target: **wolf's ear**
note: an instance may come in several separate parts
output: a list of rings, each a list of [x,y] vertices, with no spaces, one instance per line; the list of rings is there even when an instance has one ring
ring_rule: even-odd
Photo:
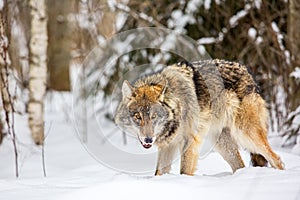
[[[131,87],[131,84],[126,80],[123,82],[122,89],[123,100],[127,98],[127,99],[131,97],[134,89],[132,85]]]
[[[162,88],[161,93],[161,97],[163,97],[166,91],[168,84],[168,82],[165,78],[161,83]]]

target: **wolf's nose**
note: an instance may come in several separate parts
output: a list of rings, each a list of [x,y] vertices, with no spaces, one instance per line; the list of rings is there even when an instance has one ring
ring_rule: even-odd
[[[144,142],[149,144],[150,142],[150,145],[153,141],[153,139],[151,138],[146,137],[144,140]]]

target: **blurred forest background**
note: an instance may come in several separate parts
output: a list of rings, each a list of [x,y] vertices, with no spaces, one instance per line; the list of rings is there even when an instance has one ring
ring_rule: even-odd
[[[102,45],[117,33],[141,27],[161,27],[170,29],[188,36],[196,41],[200,49],[205,49],[212,58],[217,58],[240,62],[248,66],[256,77],[261,87],[262,95],[268,102],[270,114],[270,128],[272,132],[280,134],[283,138],[283,145],[294,145],[300,132],[300,23],[300,0],[242,0],[238,1],[228,0],[150,0],[50,0],[5,0],[0,2],[0,54],[1,80],[0,78],[2,106],[1,104],[0,142],[5,137],[15,138],[14,127],[14,114],[28,114],[28,121],[35,144],[43,144],[44,138],[44,98],[47,92],[54,91],[67,91],[72,92],[71,75],[72,68],[81,67],[84,72],[84,61],[93,48]],[[170,64],[178,61],[173,55],[165,56],[163,52],[156,49],[144,49],[134,51],[120,57],[110,66],[109,73],[101,74],[108,79],[101,87],[104,102],[112,93],[116,82],[128,68],[148,63]],[[91,78],[90,84],[97,84],[94,80],[93,74],[90,70],[85,79]],[[81,98],[87,98],[94,93],[83,90]],[[105,67],[99,64],[98,68]]]

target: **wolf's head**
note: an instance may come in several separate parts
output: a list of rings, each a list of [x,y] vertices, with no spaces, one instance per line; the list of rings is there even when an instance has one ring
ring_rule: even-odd
[[[144,148],[150,148],[154,143],[157,137],[162,134],[166,126],[170,114],[168,108],[164,103],[164,95],[166,91],[167,81],[160,81],[156,83],[149,83],[141,81],[132,86],[129,82],[125,80],[122,87],[122,101],[119,106],[116,114],[115,119],[116,124],[124,130],[136,135]]]

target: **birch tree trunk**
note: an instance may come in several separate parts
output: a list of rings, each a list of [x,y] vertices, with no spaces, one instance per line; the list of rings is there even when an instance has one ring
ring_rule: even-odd
[[[11,60],[10,66],[18,72],[18,77],[24,86],[27,87],[28,82],[29,78],[29,50],[30,24],[30,8],[28,4],[29,0],[15,0],[11,1],[7,1],[8,5],[8,9],[7,13],[8,23],[12,25],[10,32],[9,30],[10,38],[9,49],[10,62]]]
[[[10,39],[8,33],[10,32],[7,20],[7,13],[8,9],[7,2],[5,2],[5,7],[0,12],[0,71],[1,75],[0,82],[0,88],[1,88],[0,92],[3,104],[4,110],[11,111],[12,111],[12,108],[11,108],[9,96],[7,88],[7,74],[6,76],[7,71],[8,49],[8,43]]]
[[[1,10],[0,11],[0,97],[2,101],[2,105],[0,105],[0,113],[2,113],[6,111],[10,111],[9,96],[7,92],[7,88],[6,85],[7,81],[6,72],[5,68],[7,68],[7,57],[8,39],[6,36],[6,30],[4,16],[2,15],[8,14],[4,12],[8,9],[1,8],[3,9]],[[4,136],[3,131],[3,124],[2,115],[0,115],[0,145],[2,142],[2,140]],[[5,7],[7,3],[5,1],[4,5]]]
[[[43,102],[46,90],[47,74],[47,24],[46,7],[45,0],[30,0],[29,3],[30,7],[31,21],[31,25],[30,30],[31,36],[29,45],[30,53],[29,85],[29,101],[28,105],[29,123],[33,139],[36,144],[43,144],[44,140],[44,106]]]

